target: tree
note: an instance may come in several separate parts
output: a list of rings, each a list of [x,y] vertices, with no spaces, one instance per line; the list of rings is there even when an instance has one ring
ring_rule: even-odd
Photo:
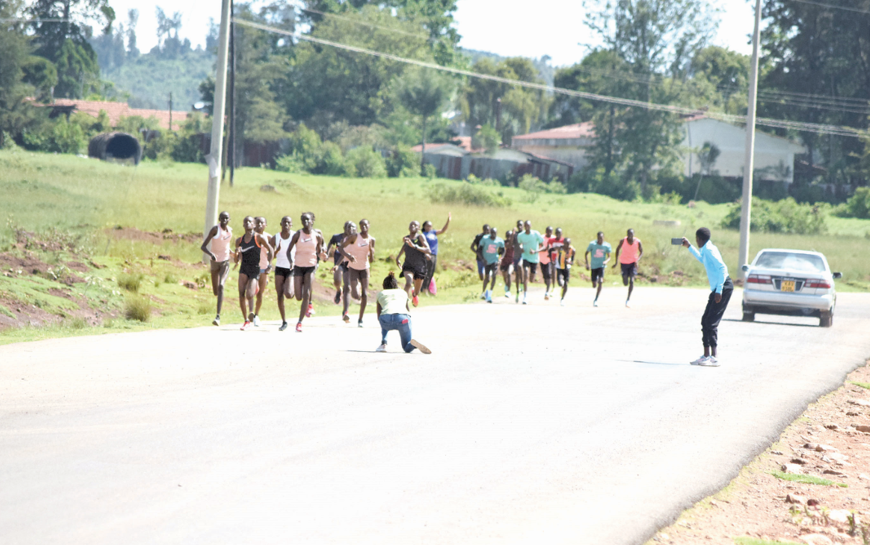
[[[33,23],[37,48],[36,54],[53,62],[57,68],[58,80],[54,95],[72,98],[80,98],[87,94],[92,86],[98,85],[100,73],[96,53],[88,41],[92,33],[89,23],[94,22],[103,24],[103,33],[110,33],[115,15],[107,0],[36,0],[27,11],[40,21]],[[46,19],[64,19],[64,22],[47,21]]]
[[[33,108],[24,100],[32,93],[32,87],[24,83],[25,67],[31,58],[32,46],[22,24],[8,21],[0,23],[0,95],[0,148],[4,147],[6,135],[16,135],[33,121],[34,115]],[[20,17],[22,5],[19,0],[0,3],[0,19],[10,19]]]
[[[765,90],[759,101],[759,115],[778,118],[867,129],[867,104],[870,99],[870,17],[849,11],[804,3],[794,3],[781,0],[767,0],[761,13],[768,23],[762,32],[761,41],[765,56],[758,87]],[[809,150],[808,157],[810,164],[821,162],[827,169],[829,183],[853,183],[864,176],[855,169],[863,147],[860,139],[801,132],[800,137]],[[863,8],[866,3],[856,3]]]
[[[421,173],[425,163],[426,138],[426,125],[427,119],[440,113],[452,93],[452,81],[432,69],[418,68],[408,71],[398,83],[396,93],[398,99],[406,109],[422,118],[422,138]]]
[[[499,130],[502,141],[509,142],[514,135],[527,133],[545,114],[548,100],[544,92],[497,81],[475,78],[469,78],[460,96],[460,102],[465,120],[470,126],[489,125]],[[498,63],[488,58],[479,59],[473,66],[473,72],[514,80],[536,83],[543,83],[531,59],[516,57],[505,59]]]
[[[290,116],[323,134],[330,124],[343,121],[351,125],[370,125],[389,115],[392,105],[389,99],[390,83],[406,71],[407,65],[390,60],[306,42],[294,47],[295,59],[286,84],[282,82],[279,93]],[[426,38],[416,25],[393,17],[390,11],[372,6],[366,6],[357,13],[351,12],[343,14],[341,19],[325,17],[314,26],[312,33],[314,37],[414,59],[431,60],[431,51]]]
[[[626,98],[665,104],[672,103],[682,96],[690,71],[690,63],[695,54],[704,47],[715,28],[714,9],[704,0],[587,0],[587,26],[601,37],[606,49],[619,57],[629,69],[626,79],[628,86]],[[623,177],[629,181],[639,180],[642,193],[647,194],[647,184],[656,171],[671,172],[678,157],[677,147],[681,139],[679,134],[680,122],[673,114],[635,107],[615,109],[612,122],[614,138],[622,148]],[[596,122],[596,135],[603,129]]]

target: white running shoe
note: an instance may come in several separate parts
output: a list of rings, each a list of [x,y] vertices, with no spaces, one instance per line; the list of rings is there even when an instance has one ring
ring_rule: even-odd
[[[419,350],[424,354],[431,354],[431,350],[418,341],[414,339],[410,340],[410,344]]]
[[[598,307],[597,299],[596,298],[593,302],[593,307]]]
[[[712,356],[710,356],[700,363],[698,365],[702,366],[711,367],[719,367],[720,365],[716,357]]]
[[[708,359],[708,356],[703,356],[702,354],[702,356],[695,360],[690,362],[690,365],[700,365]]]
[[[505,293],[505,297],[510,299],[511,295],[510,291],[506,291]]]
[[[626,300],[625,305],[626,308],[631,308],[630,301],[628,300]]]
[[[260,325],[260,321],[258,316],[256,315],[255,315],[252,322],[255,327],[259,327]]]
[[[524,294],[522,304],[526,305],[527,303],[527,296],[528,295]]]
[[[550,296],[548,292],[545,292],[544,297],[544,301],[549,300]]]
[[[566,300],[562,299],[561,298],[560,305],[564,307],[565,305],[565,301]]]
[[[376,352],[386,352],[387,350],[387,346],[384,342],[384,344],[381,344],[376,350]]]
[[[486,299],[485,292],[483,293],[481,293],[480,298],[481,300],[485,300]]]
[[[218,326],[220,326],[220,315],[217,315],[213,321],[213,325]]]

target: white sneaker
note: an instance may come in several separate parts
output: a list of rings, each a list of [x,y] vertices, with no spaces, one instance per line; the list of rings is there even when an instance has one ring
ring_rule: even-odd
[[[421,353],[426,354],[431,354],[431,350],[427,347],[418,341],[414,339],[411,339],[410,344],[419,350]]]
[[[598,307],[597,299],[596,298],[593,302],[593,307]]]
[[[631,308],[630,301],[628,300],[626,300],[625,305],[626,308]]]
[[[511,295],[510,291],[506,291],[505,293],[505,297],[510,299]]]
[[[376,350],[376,352],[386,352],[387,350],[387,345],[385,344],[381,344]]]
[[[527,296],[528,295],[524,294],[522,304],[526,305],[527,303]]]
[[[697,365],[711,367],[716,367],[720,366],[720,364],[715,356],[711,356],[707,358],[702,362]]]
[[[545,292],[544,297],[544,301],[549,300],[550,296],[548,292]]]
[[[218,326],[220,326],[220,317],[218,314],[213,321],[213,325]]]
[[[258,316],[256,315],[255,315],[252,322],[255,327],[259,327],[260,325],[260,321]]]
[[[561,298],[560,305],[564,307],[565,305],[565,301],[566,300],[562,299]]]
[[[485,293],[486,292],[482,293],[481,292],[480,299],[485,300],[486,296],[485,298]]]
[[[710,358],[707,356],[703,356],[702,354],[702,356],[695,360],[689,363],[692,365],[703,365],[704,361],[705,362]]]

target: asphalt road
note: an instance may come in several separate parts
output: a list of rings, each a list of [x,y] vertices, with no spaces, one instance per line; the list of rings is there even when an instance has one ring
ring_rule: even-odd
[[[633,309],[622,307],[623,288],[606,288],[601,308],[591,308],[591,290],[574,288],[564,309],[535,295],[533,304],[522,306],[501,298],[493,304],[422,308],[414,313],[414,335],[433,349],[433,355],[399,353],[397,333],[391,333],[391,353],[374,353],[380,335],[373,316],[362,330],[329,317],[307,320],[304,333],[277,332],[274,323],[245,333],[236,326],[73,338],[0,347],[0,544],[213,544],[218,543],[369,544],[546,543],[639,544],[693,502],[723,486],[812,401],[841,383],[845,374],[870,357],[870,294],[841,294],[833,329],[817,328],[817,320],[759,317],[760,323],[741,323],[738,291],[720,329],[722,368],[698,368],[687,364],[700,354],[700,316],[708,294],[703,290],[638,288]]]

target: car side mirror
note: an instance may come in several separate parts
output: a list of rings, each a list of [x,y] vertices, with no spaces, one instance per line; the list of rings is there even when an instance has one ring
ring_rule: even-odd
[[[842,273],[840,272],[833,272],[832,275],[833,279],[841,279],[842,277]]]
[[[744,272],[748,272],[749,268],[749,265],[745,264],[743,266],[742,264],[741,270]]]

